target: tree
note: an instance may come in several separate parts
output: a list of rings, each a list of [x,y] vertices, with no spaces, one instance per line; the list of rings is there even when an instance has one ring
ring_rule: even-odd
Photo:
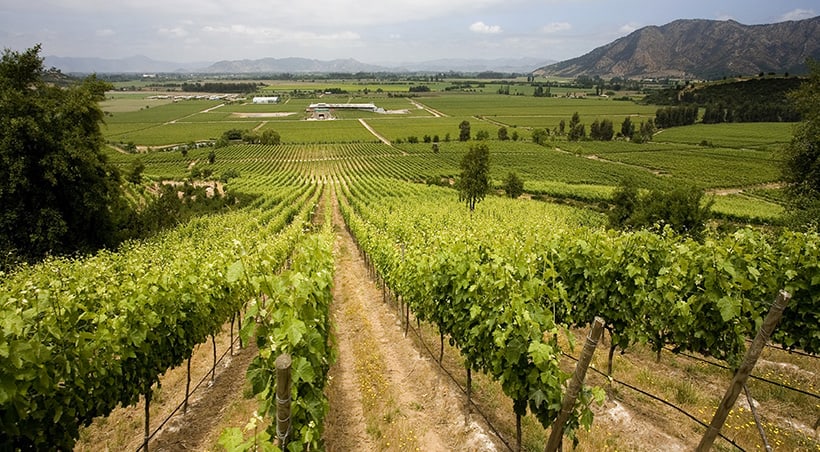
[[[635,126],[631,121],[630,117],[626,117],[623,122],[621,126],[621,135],[626,138],[631,139],[635,132]]]
[[[488,191],[490,186],[489,171],[489,148],[486,144],[482,143],[481,144],[471,145],[469,150],[462,159],[460,164],[461,174],[458,183],[459,197],[459,201],[465,201],[467,206],[471,212],[475,210],[475,205],[483,199]]]
[[[513,172],[509,172],[507,176],[503,182],[503,188],[507,196],[511,198],[517,198],[523,193],[524,189],[524,185],[523,181],[519,178],[517,174]]]
[[[264,130],[259,138],[259,143],[267,145],[279,145],[281,141],[281,137],[279,133],[274,130],[267,129],[269,130]]]
[[[569,127],[568,138],[569,141],[578,141],[586,137],[586,130],[584,125],[580,123],[580,117],[578,113],[579,112],[575,112],[572,117],[569,123]]]
[[[142,180],[142,174],[145,168],[145,166],[141,160],[142,159],[136,158],[132,163],[127,176],[128,181],[134,184],[141,184]]]
[[[37,259],[49,253],[66,253],[92,250],[116,243],[118,217],[127,206],[120,183],[120,173],[107,160],[102,151],[104,143],[100,127],[104,114],[98,105],[111,85],[91,76],[68,88],[60,88],[46,83],[39,45],[22,52],[4,50],[0,65],[0,181],[0,255],[5,262]]]
[[[787,183],[786,192],[789,202],[789,220],[794,225],[807,225],[820,231],[820,62],[808,61],[810,72],[809,77],[796,90],[789,94],[790,99],[803,116],[803,121],[795,127],[792,139],[783,151],[783,179]]]
[[[498,140],[503,141],[509,140],[508,129],[503,126],[498,129],[497,134]]]
[[[483,141],[488,140],[490,135],[488,131],[486,130],[479,130],[476,134],[476,140]]]
[[[531,136],[534,143],[541,145],[546,145],[547,141],[548,141],[549,135],[546,129],[542,129],[534,129]]]
[[[208,160],[209,164],[213,164],[215,163],[216,155],[214,150],[211,150],[208,155]]]
[[[622,229],[661,228],[667,226],[678,233],[688,235],[694,238],[700,238],[707,222],[711,217],[711,208],[714,203],[713,199],[707,202],[703,201],[704,191],[693,186],[681,186],[667,191],[653,190],[640,194],[634,180],[625,179],[613,194],[612,203],[613,207],[608,211],[608,216],[611,227]]]
[[[463,120],[459,125],[459,141],[469,141],[471,134],[470,125],[469,121]]]

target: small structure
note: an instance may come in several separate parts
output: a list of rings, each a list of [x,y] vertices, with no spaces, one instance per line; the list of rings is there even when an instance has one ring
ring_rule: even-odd
[[[332,114],[334,110],[355,110],[379,113],[385,113],[384,109],[381,108],[372,103],[315,103],[309,105],[306,109],[306,113],[311,113],[311,119],[315,119],[319,120],[324,119],[330,119],[334,116]]]
[[[277,104],[279,101],[279,97],[277,96],[268,97],[262,96],[258,96],[260,97],[253,97],[252,102],[254,104]]]

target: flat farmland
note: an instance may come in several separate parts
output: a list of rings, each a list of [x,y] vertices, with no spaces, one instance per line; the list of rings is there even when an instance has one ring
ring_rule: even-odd
[[[724,124],[696,124],[688,126],[667,129],[658,134],[654,141],[680,143],[695,145],[705,141],[712,146],[738,148],[742,147],[757,148],[778,149],[790,141],[793,131],[794,123],[728,123]]]
[[[545,97],[511,96],[491,94],[450,94],[425,96],[418,101],[449,115],[458,116],[482,116],[495,117],[540,116],[564,118],[568,122],[574,112],[578,112],[583,123],[591,123],[595,118],[624,117],[628,115],[650,115],[654,117],[657,106],[640,105],[632,102],[600,98],[591,98],[579,99],[556,97]]]
[[[754,123],[686,126],[662,130],[648,143],[638,144],[618,139],[606,142],[584,140],[573,142],[552,133],[562,119],[567,124],[575,111],[587,129],[595,119],[611,119],[617,132],[626,116],[636,124],[653,117],[657,107],[604,98],[541,98],[484,93],[438,92],[411,98],[387,96],[368,87],[368,93],[351,89],[358,86],[318,82],[297,85],[303,90],[320,87],[350,89],[352,94],[317,95],[303,98],[284,95],[282,103],[270,105],[191,100],[140,108],[143,100],[133,93],[111,93],[105,107],[120,111],[107,118],[106,136],[112,143],[131,142],[143,147],[159,147],[218,138],[225,130],[277,130],[284,145],[309,146],[371,145],[379,141],[360,121],[395,145],[339,157],[333,164],[323,163],[325,169],[333,168],[364,175],[370,172],[412,180],[456,177],[460,161],[479,132],[485,132],[491,153],[491,175],[497,187],[509,172],[518,173],[531,193],[592,201],[605,200],[619,182],[628,176],[643,187],[668,188],[681,183],[693,184],[709,190],[732,189],[751,190],[774,184],[780,179],[778,149],[790,139],[793,124]],[[722,199],[715,207],[731,218],[771,219],[781,198],[742,196]],[[407,113],[385,114],[357,111],[335,111],[336,121],[305,121],[307,105],[318,103],[373,103],[387,110]],[[536,128],[550,128],[550,137],[542,147],[531,142],[531,131]],[[518,141],[499,141],[496,136],[501,125],[518,135]],[[469,121],[472,141],[458,142],[460,122]],[[439,138],[439,152],[434,154],[431,143],[423,143],[425,137]],[[418,145],[407,142],[413,137],[419,140]],[[320,171],[314,163],[310,173]],[[769,213],[755,216],[755,210]]]

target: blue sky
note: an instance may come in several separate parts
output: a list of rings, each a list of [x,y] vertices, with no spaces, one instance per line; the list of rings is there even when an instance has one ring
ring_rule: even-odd
[[[659,2],[624,0],[344,0],[96,0],[0,0],[0,46],[20,51],[41,42],[43,56],[120,58],[137,55],[175,62],[192,62],[275,57],[301,57],[323,59],[352,58],[369,63],[397,63],[449,58],[535,57],[547,60],[562,60],[579,56],[646,25],[662,25],[677,19],[731,19],[748,25],[811,18],[820,14],[817,0],[756,0]]]

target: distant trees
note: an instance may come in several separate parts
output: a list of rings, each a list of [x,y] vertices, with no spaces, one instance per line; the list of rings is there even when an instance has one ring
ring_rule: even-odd
[[[663,129],[664,128],[679,126],[691,125],[695,123],[698,117],[698,106],[687,105],[685,106],[659,108],[656,112],[655,123],[656,127]]]
[[[482,200],[483,200],[490,187],[489,170],[489,148],[485,143],[471,145],[469,150],[462,159],[460,165],[461,173],[457,185],[459,193],[459,202],[465,202],[471,212],[475,210],[475,205]]]
[[[518,176],[515,172],[509,172],[505,178],[502,186],[507,196],[511,198],[518,198],[523,193],[524,189],[524,183]]]
[[[657,130],[654,123],[653,119],[649,119],[641,122],[637,133],[632,135],[632,141],[636,143],[643,143],[651,141],[654,135]]]
[[[614,135],[614,126],[612,121],[608,119],[604,119],[600,121],[596,119],[590,126],[590,138],[594,140],[605,141],[609,141],[613,139]]]
[[[535,86],[534,93],[534,97],[550,97],[551,95],[550,89],[549,87],[545,87],[539,84]]]
[[[465,142],[470,140],[471,135],[471,127],[469,121],[463,120],[459,125],[459,141]]]
[[[418,85],[416,86],[410,86],[408,90],[409,92],[414,93],[422,93],[429,92],[432,90],[426,85]]]
[[[531,136],[534,143],[541,145],[545,145],[549,138],[549,134],[546,129],[542,129],[538,128],[533,130]]]
[[[627,139],[631,139],[635,132],[635,126],[628,115],[624,120],[621,125],[621,135]]]
[[[509,137],[507,128],[502,126],[498,129],[497,134],[498,140],[502,141],[506,141],[509,140]]]
[[[264,131],[260,134],[253,130],[247,129],[229,129],[224,132],[216,142],[214,147],[219,148],[228,146],[233,141],[241,141],[248,144],[254,144],[277,145],[281,143],[281,136],[277,131],[269,129]]]
[[[644,228],[659,229],[668,226],[678,233],[688,235],[694,238],[700,238],[706,226],[706,222],[711,218],[711,208],[715,200],[703,201],[704,192],[700,189],[693,186],[681,186],[668,191],[656,190],[640,192],[633,180],[625,179],[613,194],[612,207],[608,213],[609,222],[611,227],[619,229],[640,229]]]
[[[586,132],[585,125],[580,122],[580,118],[578,112],[575,112],[572,117],[569,123],[569,127],[568,138],[569,141],[578,141],[582,139],[586,138]]]

